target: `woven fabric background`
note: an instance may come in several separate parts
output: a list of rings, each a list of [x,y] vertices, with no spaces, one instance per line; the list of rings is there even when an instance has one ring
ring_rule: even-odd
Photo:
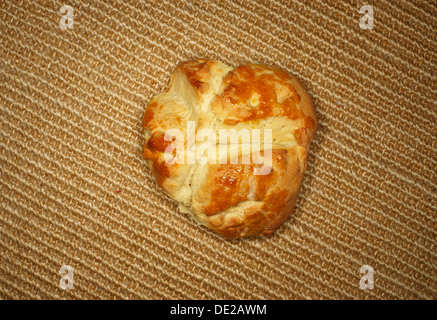
[[[0,0],[1,109],[0,152],[0,299],[333,299],[437,299],[436,221],[437,193],[437,109],[436,61],[437,2],[433,1],[355,1],[341,0],[251,1],[247,0],[185,1],[44,1]],[[147,170],[142,155],[143,134],[141,120],[150,97],[164,90],[177,63],[201,57],[218,59],[232,65],[254,62],[280,67],[298,76],[314,99],[320,126],[310,151],[308,167],[294,213],[273,237],[227,241],[199,226],[160,191]],[[360,290],[360,266],[368,265],[374,269],[374,290]],[[365,4],[374,6],[374,29],[360,29],[360,7]],[[60,287],[62,265],[74,267],[74,288],[63,291]],[[60,28],[61,6],[70,5],[74,10],[74,28]]]

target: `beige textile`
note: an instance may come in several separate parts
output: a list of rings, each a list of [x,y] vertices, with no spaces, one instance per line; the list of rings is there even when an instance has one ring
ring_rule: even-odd
[[[436,54],[437,6],[436,1],[352,1],[342,0],[250,1],[246,0],[176,1],[45,1],[0,0],[0,94],[0,299],[416,299],[437,299],[436,221],[437,191],[437,115]],[[307,170],[293,216],[271,237],[228,241],[198,225],[159,190],[142,158],[143,131],[140,123],[149,99],[167,87],[169,77],[178,63],[200,57],[220,60],[231,65],[253,62],[280,67],[300,78],[314,100],[319,127],[311,146]],[[360,266],[368,265],[374,269],[374,289],[360,289]],[[360,7],[365,4],[373,5],[374,29],[362,29]],[[62,265],[74,268],[74,289],[60,289]],[[73,8],[73,28],[60,28],[60,21],[67,23],[68,10],[60,11],[65,4]]]

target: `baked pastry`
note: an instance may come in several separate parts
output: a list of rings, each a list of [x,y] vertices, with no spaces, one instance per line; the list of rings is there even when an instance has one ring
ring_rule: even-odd
[[[307,164],[308,149],[317,127],[315,111],[311,98],[296,78],[279,69],[257,64],[246,64],[234,68],[216,60],[199,59],[180,64],[173,73],[167,90],[155,96],[147,106],[143,121],[145,132],[144,156],[158,183],[167,194],[178,202],[180,211],[191,214],[197,221],[226,238],[236,238],[260,235],[270,235],[284,222],[294,209],[297,195]],[[241,133],[250,133],[260,150],[253,147],[248,149]],[[230,133],[230,139],[220,140],[222,132]],[[200,148],[201,162],[198,155],[192,153]],[[260,164],[260,157],[271,160]],[[204,139],[197,139],[201,132]],[[206,149],[205,140],[209,143]],[[225,152],[219,152],[223,147]]]

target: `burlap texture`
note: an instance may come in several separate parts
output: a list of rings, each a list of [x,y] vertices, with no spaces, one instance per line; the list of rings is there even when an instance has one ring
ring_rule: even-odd
[[[139,299],[387,299],[437,299],[436,233],[437,165],[436,54],[437,5],[435,1],[255,1],[242,0],[192,1],[44,1],[0,0],[1,43],[0,220],[0,298]],[[214,58],[233,65],[254,62],[280,67],[298,76],[313,97],[320,125],[311,149],[307,171],[294,214],[273,237],[227,241],[206,230],[176,208],[154,183],[141,155],[143,140],[141,120],[149,99],[166,88],[171,73],[179,62],[202,57]],[[374,30],[360,29],[361,5],[372,4],[375,18]],[[360,290],[360,267],[367,264],[374,269],[374,290]],[[63,4],[74,7],[74,29],[61,30],[59,23]],[[60,270],[63,265],[74,267],[74,289],[62,291]]]

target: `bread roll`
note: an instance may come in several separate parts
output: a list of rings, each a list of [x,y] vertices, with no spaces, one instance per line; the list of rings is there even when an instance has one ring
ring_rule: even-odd
[[[144,156],[157,182],[168,195],[178,202],[180,211],[188,213],[207,228],[226,238],[237,238],[271,234],[284,223],[294,209],[297,195],[307,163],[308,149],[317,127],[315,111],[311,98],[296,78],[279,69],[257,64],[246,64],[234,68],[216,60],[199,59],[180,64],[173,73],[167,90],[155,96],[147,106],[143,121],[145,132]],[[259,134],[260,152],[253,147],[247,148],[247,141],[237,133],[248,133],[256,141],[255,131]],[[259,156],[271,155],[271,162],[259,163]],[[231,138],[220,140],[221,132],[229,133]],[[199,140],[199,135],[204,132],[210,134]],[[269,131],[272,140],[265,140]],[[201,147],[206,145],[206,140],[210,149]],[[204,155],[204,162],[199,160]]]

